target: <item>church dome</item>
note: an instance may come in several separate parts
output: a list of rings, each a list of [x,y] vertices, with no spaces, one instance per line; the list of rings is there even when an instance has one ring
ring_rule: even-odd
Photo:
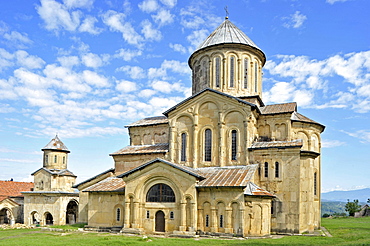
[[[68,152],[70,152],[64,143],[59,139],[57,135],[42,149],[42,151],[47,150],[62,151],[70,153]]]
[[[215,45],[230,43],[247,45],[262,51],[247,35],[238,28],[227,18],[226,18],[224,22],[215,30],[209,35],[207,39],[203,41],[194,52],[194,53],[202,49]]]

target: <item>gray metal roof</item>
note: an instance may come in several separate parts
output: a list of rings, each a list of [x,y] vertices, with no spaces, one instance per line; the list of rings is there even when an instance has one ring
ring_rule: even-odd
[[[138,154],[145,154],[160,153],[164,153],[168,152],[169,148],[169,144],[167,143],[157,143],[159,144],[151,145],[133,145],[127,146],[109,155],[112,156],[119,155]]]
[[[154,117],[150,117],[142,119],[139,120],[131,124],[124,126],[127,128],[137,126],[146,126],[153,125],[164,124],[168,124],[168,120],[167,117],[163,116],[156,116]]]
[[[227,19],[225,19],[225,20],[216,30],[211,33],[208,37],[194,52],[207,47],[219,44],[232,43],[242,44],[247,45],[260,50],[262,51],[251,39],[231,22]]]
[[[70,152],[63,142],[59,139],[57,135],[41,150],[53,150],[64,151],[69,153]]]
[[[41,170],[43,170],[53,175],[63,176],[67,176],[78,177],[72,173],[72,172],[67,169],[61,169],[63,170],[55,169],[48,169],[43,167],[39,169],[32,173],[30,174],[33,175],[34,175]]]

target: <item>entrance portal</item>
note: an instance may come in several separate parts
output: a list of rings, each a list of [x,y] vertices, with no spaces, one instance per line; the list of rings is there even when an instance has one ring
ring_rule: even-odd
[[[11,215],[9,210],[5,208],[1,210],[0,213],[0,224],[10,224],[11,220]]]
[[[75,224],[77,222],[78,206],[76,201],[73,200],[69,202],[67,206],[66,217],[66,224]]]
[[[45,216],[45,221],[46,225],[53,225],[53,217],[50,213],[46,213]]]
[[[156,212],[155,217],[155,231],[160,232],[165,232],[165,221],[164,212],[160,210]]]

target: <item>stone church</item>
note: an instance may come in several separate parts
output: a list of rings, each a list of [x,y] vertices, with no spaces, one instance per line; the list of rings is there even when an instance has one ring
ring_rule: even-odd
[[[321,139],[320,135],[326,127],[297,112],[297,103],[265,105],[262,99],[262,69],[266,61],[266,55],[252,40],[227,19],[196,49],[189,59],[189,65],[192,70],[192,95],[166,111],[160,116],[145,118],[127,126],[130,137],[130,145],[111,154],[115,163],[114,167],[78,184],[74,184],[76,176],[67,169],[67,155],[69,151],[59,139],[55,139],[44,148],[44,166],[33,174],[35,178],[35,188],[33,192],[25,192],[25,222],[36,223],[35,213],[41,223],[67,224],[75,221],[87,223],[87,228],[103,228],[132,233],[165,233],[177,235],[211,234],[216,235],[225,234],[247,236],[261,236],[273,233],[296,233],[311,232],[320,226],[320,215],[321,159],[320,155]]]

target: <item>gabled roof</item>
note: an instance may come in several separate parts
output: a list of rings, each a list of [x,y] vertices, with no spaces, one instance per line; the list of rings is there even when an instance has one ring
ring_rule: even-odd
[[[42,170],[43,170],[53,175],[63,176],[67,176],[78,177],[72,173],[72,172],[67,169],[57,170],[59,169],[48,169],[43,167],[39,169],[32,173],[31,175],[35,175],[38,172]]]
[[[88,179],[73,186],[71,187],[74,188],[78,188],[78,186],[82,185],[91,181],[102,175],[106,174],[110,172],[112,172],[112,174],[115,170],[116,169],[113,168],[109,169],[92,177]]]
[[[251,182],[250,181],[244,190],[244,194],[246,195],[253,196],[272,197],[276,197],[274,195],[267,191],[259,187],[255,184]]]
[[[153,164],[157,162],[160,162],[165,164],[182,171],[186,173],[199,179],[204,179],[204,177],[203,177],[196,172],[195,169],[184,166],[167,161],[160,158],[157,158],[153,160],[143,164],[137,167],[119,175],[116,177],[121,178],[126,177],[135,172],[143,169],[148,166]]]
[[[305,116],[297,112],[294,112],[291,117],[292,122],[293,121],[300,122],[305,122],[319,125],[323,127],[324,129],[325,127],[325,126]]]
[[[34,183],[30,182],[25,182],[5,181],[0,181],[0,201],[1,199],[3,200],[9,197],[20,197],[24,196],[20,193],[23,191],[30,191],[33,189],[34,185]]]
[[[57,134],[42,150],[42,151],[47,150],[54,150],[68,152],[68,153],[70,152],[66,146],[64,144],[58,137]]]
[[[196,172],[206,178],[199,182],[195,187],[246,187],[248,183],[252,178],[259,164],[252,164],[245,166],[238,166],[218,167],[196,168]]]
[[[290,103],[285,103],[279,104],[267,105],[263,107],[260,107],[261,114],[264,115],[275,114],[288,113],[292,113],[296,111],[297,109],[297,104],[296,102],[292,102]]]
[[[169,148],[169,144],[167,143],[157,143],[159,144],[151,145],[141,145],[127,146],[109,155],[112,156],[119,155],[138,154],[145,154],[160,153],[164,153],[168,152]]]
[[[240,44],[247,45],[254,48],[259,50],[263,53],[261,49],[243,32],[230,21],[229,21],[227,17],[224,22],[218,27],[208,36],[206,40],[203,41],[194,52],[194,53],[199,50],[212,46],[222,44],[232,43],[233,44]]]
[[[300,139],[296,139],[298,140],[286,141],[278,141],[260,142],[254,142],[250,148],[249,148],[250,150],[257,149],[279,148],[294,148],[296,147],[301,148],[303,145],[303,141]]]
[[[126,184],[122,179],[122,178],[113,177],[109,177],[105,179],[83,190],[83,192],[123,192],[125,188]]]
[[[153,125],[164,124],[168,124],[168,120],[167,117],[163,116],[157,116],[153,117],[150,117],[139,120],[131,124],[124,126],[127,128],[137,126],[146,126]]]
[[[251,106],[253,108],[257,108],[255,109],[259,110],[257,106],[256,105],[246,101],[242,100],[237,97],[232,96],[228,94],[221,92],[210,88],[206,88],[196,94],[193,95],[187,98],[169,109],[163,113],[166,116],[168,116],[168,114],[183,104],[189,101],[194,98],[199,96],[204,93],[208,91],[209,92],[215,93],[219,95],[227,97],[236,101],[243,104]]]

